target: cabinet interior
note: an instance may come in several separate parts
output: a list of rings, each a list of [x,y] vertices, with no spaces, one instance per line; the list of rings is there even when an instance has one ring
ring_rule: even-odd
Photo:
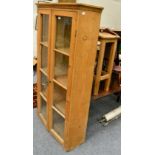
[[[55,49],[57,49],[64,52],[69,53],[70,46],[71,32],[72,22],[72,18],[70,17],[60,16],[56,16],[56,34]]]

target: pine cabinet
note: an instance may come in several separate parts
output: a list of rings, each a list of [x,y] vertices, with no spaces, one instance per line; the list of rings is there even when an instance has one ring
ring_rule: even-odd
[[[99,30],[100,16],[103,8],[88,5],[71,3],[66,4],[52,3],[37,3],[38,13],[38,34],[37,38],[38,58],[37,79],[38,93],[38,108],[37,112],[39,117],[47,129],[63,146],[66,151],[68,151],[74,148],[84,142],[86,134],[87,125],[91,93],[93,79],[93,75],[96,52],[96,48]]]

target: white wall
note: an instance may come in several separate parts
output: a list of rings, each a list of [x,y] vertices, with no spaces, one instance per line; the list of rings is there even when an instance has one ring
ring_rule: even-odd
[[[77,0],[78,3],[84,3],[93,5],[100,6],[104,7],[104,9],[101,16],[101,27],[108,27],[112,29],[119,30],[121,30],[121,0]]]
[[[106,27],[116,30],[121,30],[121,0],[77,0],[77,3],[83,3],[93,5],[100,6],[104,7],[104,9],[101,16],[101,24],[100,22],[101,27]],[[53,0],[53,2],[58,2],[58,0]]]

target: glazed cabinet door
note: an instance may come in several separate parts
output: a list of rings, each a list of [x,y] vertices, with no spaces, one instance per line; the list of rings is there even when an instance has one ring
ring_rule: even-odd
[[[72,68],[72,63],[74,52],[75,39],[76,31],[76,14],[75,12],[55,11],[54,11],[52,15],[52,27],[53,25],[52,32],[52,43],[51,58],[50,63],[51,61],[51,73],[50,77],[52,82],[51,85],[50,93],[51,97],[49,117],[49,128],[50,132],[54,135],[59,142],[64,143],[65,137],[65,131],[67,128],[66,123],[66,119],[68,114],[69,108],[69,98],[71,82]]]
[[[49,100],[48,93],[50,80],[49,82],[49,61],[50,43],[50,35],[51,17],[51,11],[49,10],[39,10],[38,13],[38,51],[37,56],[38,56],[37,75],[38,93],[38,113],[45,126],[48,128],[48,108]]]

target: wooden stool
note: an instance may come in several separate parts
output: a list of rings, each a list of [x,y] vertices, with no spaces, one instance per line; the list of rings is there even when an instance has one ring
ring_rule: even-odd
[[[109,91],[110,84],[111,80],[111,76],[113,67],[114,61],[117,45],[117,39],[120,37],[117,34],[109,32],[104,32],[99,34],[99,40],[101,43],[99,53],[97,60],[96,72],[94,78],[94,84],[93,91],[93,95],[98,95],[99,91],[100,83],[101,81],[105,81],[104,86],[101,90],[103,93]],[[107,61],[103,58],[105,58],[105,50],[107,54],[108,52],[108,63],[106,64],[106,68],[105,70],[103,69],[104,61]],[[110,50],[106,51],[106,47],[108,43],[110,46]]]

